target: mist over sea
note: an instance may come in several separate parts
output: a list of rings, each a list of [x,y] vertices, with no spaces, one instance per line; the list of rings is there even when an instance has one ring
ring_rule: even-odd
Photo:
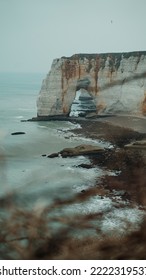
[[[0,178],[0,199],[4,196],[13,194],[15,205],[21,208],[33,208],[41,205],[42,206],[48,205],[53,199],[60,198],[68,198],[81,191],[93,186],[107,171],[103,170],[99,167],[87,170],[76,166],[82,163],[89,163],[89,159],[82,156],[75,158],[52,158],[42,157],[43,154],[48,154],[59,151],[64,148],[69,147],[74,147],[81,144],[96,144],[104,147],[108,144],[79,137],[68,130],[78,127],[80,125],[61,121],[49,122],[22,122],[20,121],[31,118],[37,115],[36,102],[41,85],[42,80],[45,76],[44,74],[32,73],[0,73]],[[103,232],[110,228],[112,233],[117,228],[120,232],[124,231],[124,226],[123,218],[134,225],[140,221],[141,213],[137,208],[129,209],[128,207],[122,210],[114,208],[112,200],[107,197],[102,199],[97,195],[85,202],[70,206],[69,208],[65,207],[62,211],[63,215],[74,213],[84,214],[94,212],[111,210],[111,214],[105,214],[101,227]],[[26,133],[22,135],[11,135],[12,132],[21,131]]]

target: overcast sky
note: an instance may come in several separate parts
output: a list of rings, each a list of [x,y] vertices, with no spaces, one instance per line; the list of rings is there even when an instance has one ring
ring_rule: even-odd
[[[0,72],[48,72],[50,68],[53,59],[63,56],[70,56],[76,53],[91,53],[114,52],[135,51],[146,50],[146,0],[0,0]]]

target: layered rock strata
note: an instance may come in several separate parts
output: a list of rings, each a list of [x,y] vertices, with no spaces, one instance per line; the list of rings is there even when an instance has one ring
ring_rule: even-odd
[[[128,53],[95,54],[77,54],[70,57],[63,57],[59,59],[55,59],[52,64],[51,70],[43,81],[37,102],[37,113],[38,117],[53,116],[51,115],[62,116],[69,116],[71,113],[71,108],[76,99],[76,92],[83,91],[91,97],[94,104],[95,105],[94,110],[97,114],[108,114],[118,113],[146,116],[146,52],[130,52]]]

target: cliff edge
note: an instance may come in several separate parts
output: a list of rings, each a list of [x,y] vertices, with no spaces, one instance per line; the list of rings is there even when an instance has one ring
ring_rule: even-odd
[[[49,72],[43,81],[37,102],[37,116],[42,117],[56,115],[70,116],[73,103],[77,104],[79,99],[83,100],[82,107],[87,107],[89,100],[88,95],[94,104],[94,110],[98,114],[111,114],[116,113],[142,116],[146,116],[146,51],[141,52],[116,53],[104,54],[76,54],[70,57],[63,57],[53,60],[50,72]]]

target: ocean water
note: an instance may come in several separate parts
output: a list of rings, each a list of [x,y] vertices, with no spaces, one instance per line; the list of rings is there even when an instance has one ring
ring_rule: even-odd
[[[61,198],[66,199],[71,197],[90,187],[94,186],[95,182],[100,182],[101,177],[109,171],[103,170],[99,167],[87,170],[76,166],[82,163],[89,163],[89,159],[82,156],[75,158],[52,158],[42,157],[42,154],[48,154],[59,151],[64,148],[69,147],[74,147],[81,144],[97,144],[107,148],[109,143],[103,143],[89,139],[85,139],[77,136],[68,130],[78,127],[79,125],[74,123],[59,121],[61,122],[21,122],[21,120],[27,119],[36,116],[36,101],[41,85],[42,80],[45,76],[44,74],[32,73],[0,73],[0,197],[13,194],[16,205],[21,208],[35,209],[38,207],[44,207],[49,204],[55,199]],[[116,210],[116,206],[112,199],[105,197],[102,200],[99,196],[95,196],[87,201],[68,206],[64,206],[61,210],[54,212],[54,215],[72,215],[75,213],[85,214],[106,211],[102,221],[100,221],[100,226],[103,232],[107,232],[110,228],[110,234],[116,231],[121,234],[125,231],[125,226],[128,221],[134,229],[141,221],[143,214],[138,208],[130,208],[127,203],[125,208]],[[11,135],[11,132],[22,131],[26,133],[22,135]]]
[[[42,154],[49,154],[55,152],[57,152],[66,147],[73,147],[83,143],[93,143],[94,141],[86,139],[75,137],[69,130],[77,127],[79,125],[68,122],[21,122],[21,120],[29,119],[37,114],[36,109],[36,100],[41,86],[41,82],[44,77],[44,74],[12,74],[0,74],[0,110],[1,114],[0,123],[0,129],[1,159],[1,185],[0,194],[1,196],[7,193],[16,192],[24,196],[32,197],[32,203],[37,202],[37,197],[43,200],[46,199],[46,203],[54,197],[62,195],[69,195],[75,192],[75,190],[81,190],[93,184],[98,174],[100,176],[103,171],[93,169],[87,173],[84,169],[75,167],[79,164],[90,161],[84,157],[80,157],[73,159],[65,159],[59,158],[51,159],[42,157]],[[17,131],[22,131],[26,133],[23,135],[12,135],[10,134]],[[46,198],[46,193],[50,196]],[[34,201],[33,197],[36,197],[36,201]]]

